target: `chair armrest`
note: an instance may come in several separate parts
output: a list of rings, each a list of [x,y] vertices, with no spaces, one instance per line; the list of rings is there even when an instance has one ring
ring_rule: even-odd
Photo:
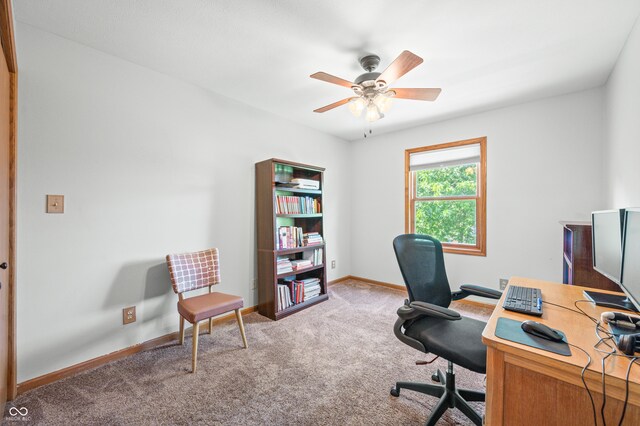
[[[412,347],[427,354],[428,352],[423,343],[415,339],[405,335],[402,330],[413,320],[426,316],[451,320],[461,320],[460,314],[453,310],[436,305],[424,302],[410,302],[406,299],[403,305],[397,310],[398,318],[394,326],[394,333],[399,340]]]
[[[407,304],[407,300],[404,305],[398,309],[397,313],[400,318],[405,321],[415,319],[421,316],[426,316],[450,320],[460,320],[461,318],[460,314],[453,310],[429,303],[417,301]]]
[[[415,301],[408,306],[417,310],[425,315],[441,318],[449,320],[460,320],[461,318],[460,314],[453,310],[436,305],[425,302]]]
[[[502,296],[502,292],[500,291],[481,286],[468,284],[464,284],[460,286],[460,291],[452,292],[452,300],[459,300],[471,295],[483,297],[493,299],[498,299]]]

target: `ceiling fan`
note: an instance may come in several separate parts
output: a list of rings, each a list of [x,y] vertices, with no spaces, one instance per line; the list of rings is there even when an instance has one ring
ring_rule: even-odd
[[[349,88],[353,90],[356,96],[343,99],[313,111],[322,113],[348,103],[350,111],[358,118],[365,109],[365,121],[372,122],[384,117],[384,113],[388,111],[391,106],[392,98],[428,101],[434,101],[441,92],[441,88],[389,88],[388,86],[423,62],[422,58],[410,52],[405,50],[381,73],[374,71],[380,63],[380,57],[376,55],[368,55],[360,58],[359,62],[366,72],[357,77],[353,82],[348,81],[323,72],[314,73],[310,77]]]

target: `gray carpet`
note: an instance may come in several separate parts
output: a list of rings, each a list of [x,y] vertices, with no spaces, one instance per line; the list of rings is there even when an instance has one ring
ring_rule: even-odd
[[[11,406],[28,408],[28,421],[19,424],[66,425],[70,424],[99,425],[161,424],[189,425],[196,424],[219,425],[422,425],[436,402],[435,398],[404,390],[399,398],[390,397],[389,388],[398,380],[430,382],[430,375],[437,368],[446,369],[446,362],[440,359],[430,366],[416,366],[414,361],[428,358],[397,340],[392,331],[396,309],[403,303],[403,293],[355,281],[347,281],[330,287],[330,300],[274,323],[256,313],[245,316],[249,349],[243,350],[235,320],[214,326],[214,335],[201,335],[197,374],[189,374],[191,355],[191,338],[186,338],[184,346],[165,345],[28,392],[7,405],[3,424],[18,424],[10,421],[9,410]],[[458,386],[484,391],[484,376],[457,367],[456,376]],[[438,425],[471,424],[458,410],[448,410]],[[455,304],[453,308],[475,318],[486,319],[487,312],[469,305]],[[481,413],[485,404],[473,403]]]

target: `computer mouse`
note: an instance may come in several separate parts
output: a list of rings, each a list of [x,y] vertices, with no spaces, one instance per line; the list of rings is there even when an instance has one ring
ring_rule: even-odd
[[[521,326],[522,330],[526,332],[535,336],[543,338],[551,341],[558,342],[563,341],[563,337],[558,332],[551,328],[545,325],[535,321],[527,320],[522,322]]]

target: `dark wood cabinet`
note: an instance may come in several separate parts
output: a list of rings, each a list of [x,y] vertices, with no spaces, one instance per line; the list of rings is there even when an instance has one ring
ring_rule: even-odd
[[[620,292],[621,290],[618,285],[600,273],[593,269],[592,252],[592,231],[590,222],[560,222],[563,226],[563,283]]]
[[[324,168],[276,159],[270,159],[255,164],[256,180],[256,209],[259,313],[273,320],[277,320],[328,299],[327,287],[325,243],[309,245],[293,244],[282,244],[281,228],[295,228],[304,234],[317,233],[324,238],[324,202],[323,195],[324,187],[323,178]],[[285,279],[293,279],[300,281],[318,279],[320,286],[320,294],[286,307],[278,306],[279,293],[278,286],[285,284]],[[313,264],[291,272],[278,273],[278,259],[288,258],[292,261],[297,261],[313,257]],[[301,179],[317,182],[318,189],[295,187],[290,181]],[[293,206],[292,211],[286,210],[282,203],[284,196]],[[315,258],[312,253],[319,254]]]

